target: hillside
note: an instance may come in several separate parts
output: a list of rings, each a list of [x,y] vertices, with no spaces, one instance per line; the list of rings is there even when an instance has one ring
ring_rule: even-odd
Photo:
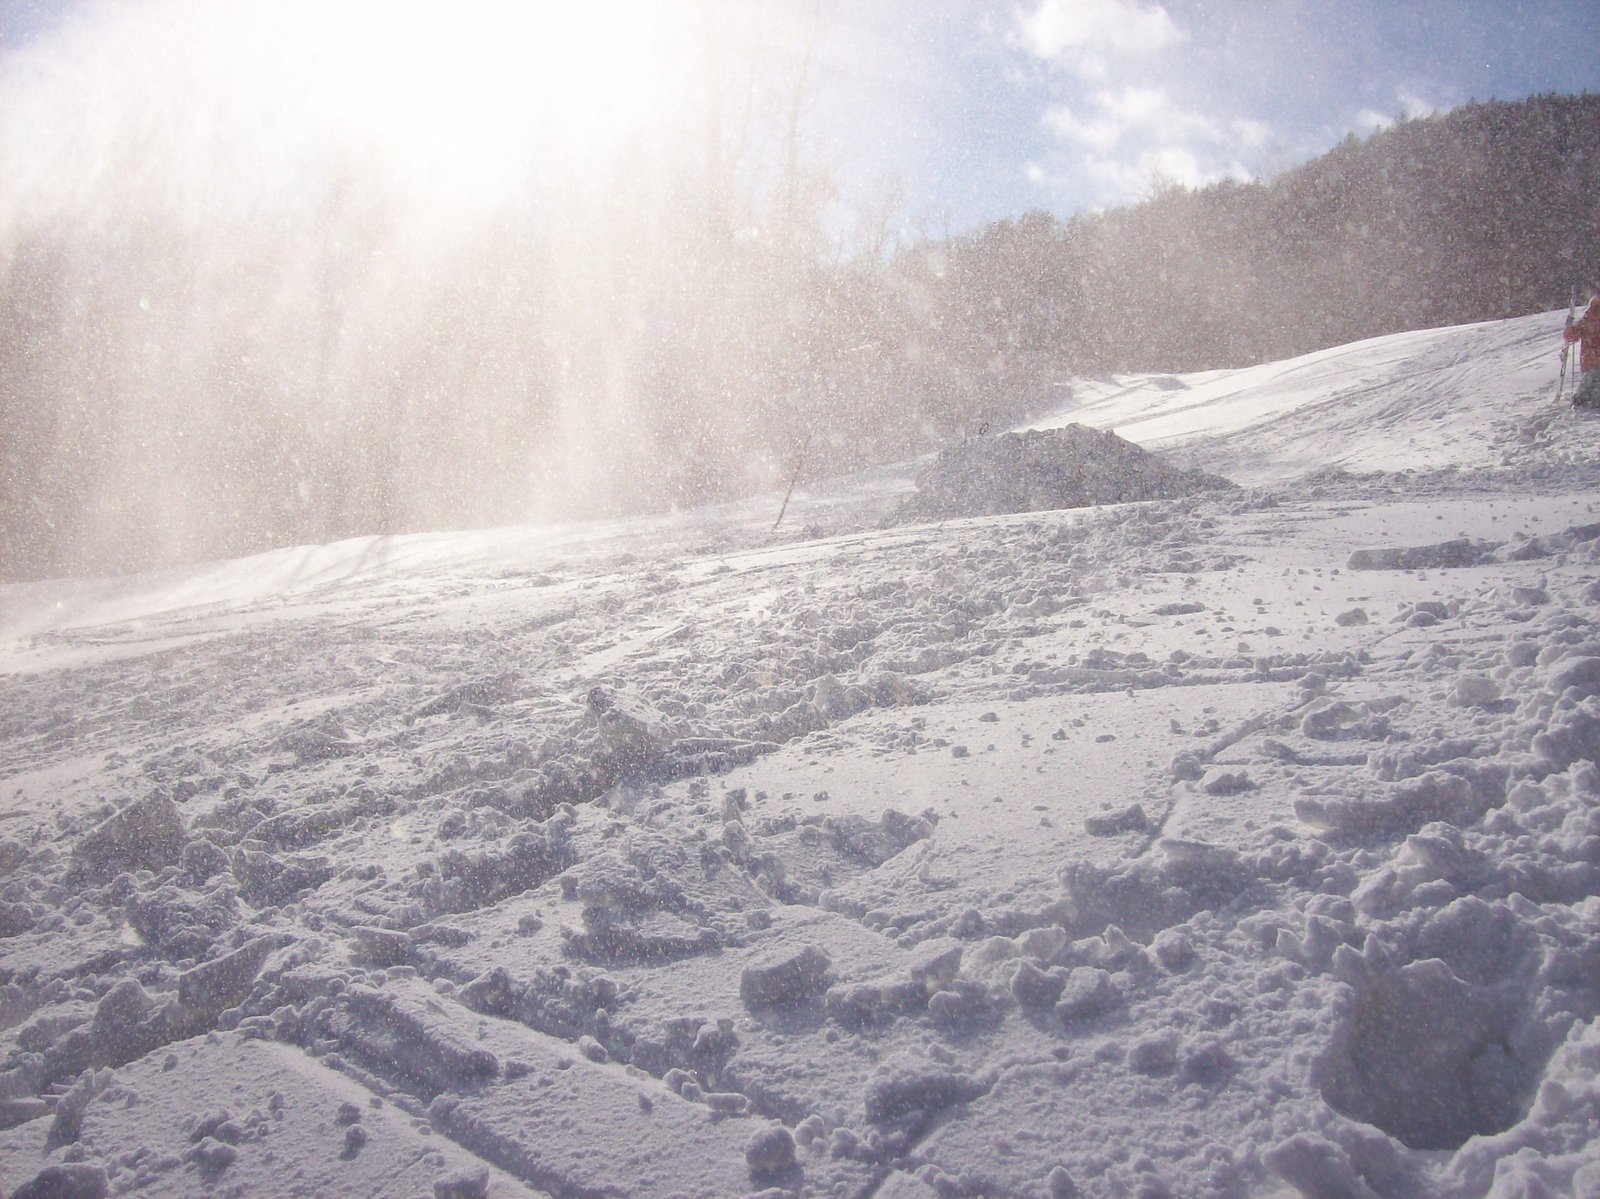
[[[1033,428],[1090,427],[1242,486],[1179,498],[888,526],[928,459],[801,487],[775,533],[781,490],[744,503],[631,521],[348,540],[146,575],[0,587],[0,1194],[579,1196],[1423,1196],[1446,1199],[1592,1193],[1600,1182],[1599,669],[1596,420],[1552,405],[1561,312],[1382,338],[1240,371],[1073,379]]]
[[[1003,222],[938,248],[935,291],[945,327],[959,331],[969,360],[1005,362],[1009,374],[1025,376],[1030,355],[1076,370],[1193,370],[1273,361],[1374,336],[1536,313],[1567,301],[1569,287],[1600,285],[1600,232],[1591,216],[1600,185],[1600,94],[1472,104],[1398,124],[1362,139],[1351,135],[1327,153],[1268,179],[1190,189],[1156,178],[1144,202],[1059,222],[1046,212]],[[918,281],[927,268],[910,255],[901,269]]]
[[[1273,180],[1190,191],[1154,181],[1148,202],[1060,222],[1041,212],[970,234],[849,260],[824,252],[824,211],[768,214],[762,238],[705,221],[744,205],[686,180],[666,187],[625,158],[591,185],[606,205],[516,206],[418,232],[398,197],[356,161],[330,161],[320,187],[276,193],[258,209],[122,191],[42,205],[0,228],[0,571],[7,581],[142,571],[345,537],[666,512],[781,488],[802,456],[818,475],[843,474],[933,451],[1035,415],[1059,376],[1210,369],[1274,362],[1377,335],[1531,314],[1559,306],[1600,264],[1600,233],[1590,216],[1600,183],[1600,95],[1468,106],[1350,142]],[[129,169],[143,158],[137,121],[125,113]]]

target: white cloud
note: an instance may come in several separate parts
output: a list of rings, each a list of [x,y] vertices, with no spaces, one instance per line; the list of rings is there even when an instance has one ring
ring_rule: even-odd
[[[1446,111],[1448,107],[1425,99],[1405,89],[1400,89],[1396,95],[1405,117],[1411,119],[1428,116],[1441,111]]]
[[[1084,60],[1106,52],[1128,55],[1151,53],[1182,42],[1188,36],[1174,23],[1162,5],[1143,3],[1139,0],[1041,0],[1036,9],[1019,20],[1024,45],[1037,57],[1074,69]]]
[[[1033,58],[1063,69],[1073,80],[1041,117],[1044,128],[1056,137],[1061,150],[1044,161],[1044,174],[1032,177],[1044,187],[1074,179],[1079,189],[1086,179],[1104,204],[1123,203],[1149,194],[1158,179],[1198,188],[1227,179],[1250,180],[1279,135],[1272,123],[1253,117],[1230,118],[1179,102],[1163,85],[1146,80],[1170,78],[1145,64],[1134,67],[1134,56],[1150,56],[1186,43],[1189,36],[1156,0],[1035,0],[1017,15],[1017,44]]]
[[[1271,129],[1262,122],[1238,122],[1226,129],[1205,115],[1181,109],[1164,89],[1157,87],[1126,87],[1119,90],[1101,90],[1088,97],[1093,113],[1085,117],[1062,104],[1046,111],[1043,124],[1063,138],[1103,152],[1124,141],[1201,142],[1216,144],[1236,143],[1245,148],[1253,141],[1265,141]]]
[[[1367,134],[1375,133],[1389,128],[1396,123],[1393,117],[1373,109],[1363,109],[1357,113],[1354,119],[1354,125],[1357,130]]]
[[[1116,158],[1092,156],[1083,164],[1088,173],[1099,185],[1107,203],[1120,203],[1143,198],[1151,194],[1158,182],[1176,183],[1188,188],[1201,188],[1229,179],[1245,183],[1254,176],[1237,161],[1216,165],[1193,150],[1182,146],[1167,145],[1148,148],[1131,157]]]
[[[1273,127],[1266,122],[1251,118],[1236,118],[1228,124],[1234,144],[1245,150],[1260,150],[1270,143],[1274,135]]]
[[[1424,117],[1450,110],[1450,106],[1430,101],[1402,87],[1395,92],[1395,102],[1399,116],[1369,108],[1360,110],[1353,119],[1353,125],[1356,131],[1368,135],[1388,129],[1400,121]]]
[[[1227,179],[1247,181],[1255,174],[1244,164],[1270,144],[1276,133],[1267,121],[1240,118],[1225,123],[1182,107],[1161,87],[1129,87],[1091,92],[1081,109],[1059,105],[1046,111],[1044,125],[1072,148],[1069,169],[1089,176],[1106,203],[1126,202],[1148,194],[1156,180],[1175,182],[1187,187],[1201,187]]]
[[[1123,123],[1129,131],[1167,140],[1197,139],[1219,141],[1224,139],[1224,132],[1215,122],[1201,114],[1181,110],[1163,88],[1126,87],[1119,92],[1102,92],[1097,94],[1096,101],[1104,111]]]
[[[1109,116],[1086,119],[1082,119],[1066,106],[1057,106],[1046,111],[1043,120],[1045,126],[1063,138],[1103,152],[1112,148],[1125,134],[1126,126]]]

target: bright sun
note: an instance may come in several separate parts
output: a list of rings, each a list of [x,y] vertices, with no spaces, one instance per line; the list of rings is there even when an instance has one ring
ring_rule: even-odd
[[[579,165],[661,118],[683,98],[686,31],[668,18],[683,8],[647,0],[472,0],[448,5],[411,0],[348,0],[342,3],[314,3],[295,10],[307,23],[313,49],[309,99],[325,120],[371,142],[434,186],[471,195],[491,191],[540,162],[555,159]]]

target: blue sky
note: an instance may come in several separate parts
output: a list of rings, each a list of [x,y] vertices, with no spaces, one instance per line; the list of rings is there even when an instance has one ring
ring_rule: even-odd
[[[672,13],[681,33],[711,12],[726,24],[785,43],[762,67],[777,93],[810,44],[804,124],[809,151],[838,181],[846,209],[891,211],[901,233],[939,234],[1042,208],[1062,216],[1135,200],[1159,178],[1196,186],[1224,178],[1264,178],[1322,153],[1346,135],[1477,99],[1600,90],[1595,0],[859,0],[155,0],[0,0],[0,84],[34,45],[45,46],[83,14],[116,31],[59,55],[62,98],[40,98],[39,111],[69,141],[65,105],[89,123],[84,90],[104,91],[106,114],[146,105],[172,119],[197,121],[196,108],[255,113],[251,142],[265,125],[307,121],[370,133],[381,109],[397,114],[384,134],[396,154],[466,188],[515,155],[494,142],[529,144],[529,126],[509,118],[517,106],[548,102],[554,88],[577,88],[586,119],[567,130],[567,142],[619,134],[629,106],[664,111],[663,90],[689,76],[663,69],[647,89],[638,80],[673,32],[661,24]],[[428,58],[450,69],[436,73],[437,105],[416,88]],[[615,93],[606,130],[593,125],[601,92]],[[452,152],[475,153],[472,170],[440,171]],[[142,18],[149,37],[144,50],[122,49]],[[148,95],[168,78],[185,82],[163,101]],[[527,81],[542,70],[556,81],[540,90]],[[699,27],[677,47],[692,58]]]
[[[960,228],[1039,207],[1063,214],[1137,199],[1157,174],[1188,184],[1267,176],[1321,154],[1351,131],[1365,135],[1399,118],[1445,109],[1476,99],[1513,99],[1541,92],[1600,91],[1600,10],[1593,0],[1223,0],[1029,0],[1025,3],[986,3],[969,0],[836,0],[829,41],[881,46],[878,79],[852,54],[818,101],[834,151],[857,178],[898,171],[919,222]]]

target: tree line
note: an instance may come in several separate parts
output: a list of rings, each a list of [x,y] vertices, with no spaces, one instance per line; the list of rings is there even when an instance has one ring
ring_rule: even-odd
[[[1156,180],[1143,203],[1061,222],[1043,213],[992,226],[959,240],[948,252],[964,312],[984,325],[989,343],[1049,346],[1056,361],[1078,371],[1205,369],[1256,363],[1401,330],[1518,316],[1565,305],[1570,285],[1600,284],[1600,96],[1586,94],[1476,104],[1398,124],[1363,140],[1352,134],[1327,154],[1266,182],[1226,182],[1194,191]]]
[[[148,206],[77,221],[13,221],[0,244],[0,559],[6,579],[127,570],[346,536],[660,510],[780,487],[808,444],[807,474],[820,475],[933,450],[1033,409],[1064,374],[1240,366],[1398,330],[1547,311],[1600,271],[1600,96],[1473,104],[1356,139],[1270,181],[1189,190],[1156,180],[1144,202],[1062,221],[1044,212],[884,253],[845,254],[824,235],[828,172],[796,155],[793,120],[782,166],[763,187],[740,182],[717,155],[640,145],[628,164],[423,234],[358,161],[340,160],[282,205],[193,211]]]

